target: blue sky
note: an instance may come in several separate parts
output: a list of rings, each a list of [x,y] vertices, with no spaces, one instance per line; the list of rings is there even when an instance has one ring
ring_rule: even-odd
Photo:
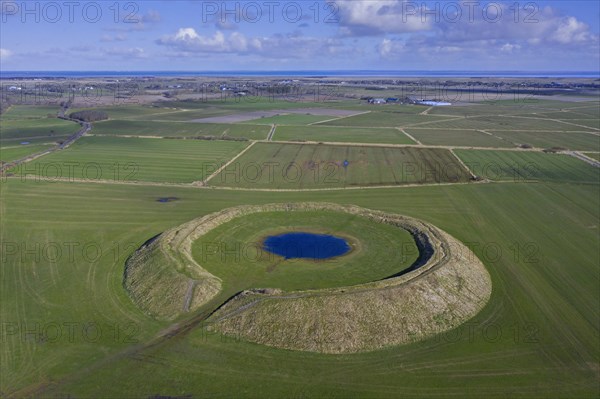
[[[397,0],[219,1],[60,1],[24,1],[0,0],[0,65],[3,70],[295,70],[303,69],[458,70],[583,71],[600,71],[599,39],[600,2],[596,1],[419,1]]]

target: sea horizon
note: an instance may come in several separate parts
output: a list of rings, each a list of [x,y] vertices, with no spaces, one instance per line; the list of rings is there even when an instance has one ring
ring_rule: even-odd
[[[0,79],[61,78],[99,78],[122,77],[313,77],[386,77],[390,78],[394,77],[409,78],[422,77],[453,78],[600,78],[600,71],[478,71],[444,70],[435,71],[413,70],[295,70],[275,71],[255,70],[207,71],[101,71],[74,71],[0,71]]]

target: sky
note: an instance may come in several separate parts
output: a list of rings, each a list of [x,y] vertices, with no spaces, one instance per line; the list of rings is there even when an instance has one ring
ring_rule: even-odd
[[[0,68],[5,71],[65,71],[239,71],[243,70],[272,71],[298,70],[517,71],[600,71],[600,2],[596,0],[582,1],[418,1],[400,0],[208,1],[194,0],[144,1],[32,1],[0,0]]]

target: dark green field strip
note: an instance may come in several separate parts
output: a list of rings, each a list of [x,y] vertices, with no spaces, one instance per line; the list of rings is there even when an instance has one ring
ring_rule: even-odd
[[[456,154],[461,158],[474,174],[491,180],[520,182],[537,181],[571,182],[600,184],[600,169],[574,157],[561,154],[549,154],[538,152],[499,151],[476,150],[455,150]]]
[[[222,163],[230,159],[242,150],[248,144],[244,142],[224,141],[145,139],[136,138],[98,137],[83,137],[68,149],[54,153],[22,166],[16,168],[12,171],[16,176],[37,175],[42,179],[68,178],[98,180],[141,181],[187,183],[202,180]]]
[[[261,140],[266,138],[270,128],[266,126],[248,125],[222,124],[189,123],[177,122],[133,121],[124,120],[95,123],[92,134],[117,136],[121,135],[132,136],[184,137],[214,136],[215,137],[231,137]]]
[[[34,154],[40,152],[53,146],[52,144],[41,144],[19,145],[18,144],[14,146],[0,146],[0,161],[5,162],[15,161],[28,155]]]
[[[405,131],[424,144],[429,145],[463,146],[484,147],[493,147],[506,148],[515,147],[515,145],[509,141],[503,140],[499,138],[479,131],[471,130],[456,130],[434,129],[422,129],[406,128]]]
[[[227,190],[39,182],[6,181],[0,192],[4,213],[0,221],[3,233],[15,247],[5,248],[0,291],[3,323],[22,324],[35,332],[28,335],[20,331],[5,337],[1,347],[0,380],[3,392],[9,395],[28,387],[42,388],[30,397],[135,397],[193,395],[252,397],[259,391],[262,397],[302,396],[387,397],[517,397],[597,397],[597,365],[600,358],[598,292],[600,244],[598,240],[598,186],[551,184],[492,184],[327,192],[262,193],[248,192],[233,195]],[[363,206],[422,218],[453,235],[473,249],[492,275],[493,291],[490,303],[480,314],[453,332],[415,344],[362,354],[336,356],[279,350],[222,337],[199,326],[186,337],[170,339],[145,351],[117,356],[118,352],[140,345],[168,327],[147,317],[136,308],[122,288],[123,264],[134,249],[158,233],[199,216],[240,204],[286,203],[301,201],[326,201]],[[72,340],[63,328],[61,338],[52,341],[44,340],[41,331],[54,323],[76,323]],[[63,244],[64,256],[56,259],[23,250],[25,242],[29,249],[51,243]],[[101,337],[87,340],[82,328],[92,321],[103,329]],[[103,256],[78,250],[86,245],[98,245]],[[68,257],[65,243],[77,243],[73,262]],[[161,205],[155,199],[168,196],[179,197],[179,201]],[[116,337],[111,327],[119,327]]]
[[[57,114],[60,109],[60,105],[52,106],[46,106],[24,105],[12,105],[9,109],[0,116],[0,121],[16,120],[29,119],[44,119],[49,117],[55,118]]]
[[[153,119],[157,114],[161,114],[167,112],[172,112],[176,110],[169,107],[169,103],[165,103],[168,108],[164,108],[160,107],[137,104],[125,105],[103,106],[95,107],[92,102],[89,108],[80,108],[68,109],[67,114],[80,111],[92,109],[98,111],[102,111],[106,113],[110,119],[127,119],[131,118],[140,119]]]
[[[592,133],[574,132],[538,132],[516,131],[501,131],[487,130],[491,133],[517,145],[522,145],[527,144],[539,148],[546,148],[559,147],[573,150],[586,151],[600,151],[600,136]]]
[[[258,143],[210,181],[211,185],[219,186],[253,188],[304,188],[308,189],[354,186],[389,185],[419,183],[468,182],[469,174],[449,151],[438,149],[377,147],[373,146],[345,146],[304,144]]]
[[[293,126],[278,126],[272,140],[291,141],[341,142],[360,143],[402,144],[415,144],[410,138],[395,128],[368,128],[340,127],[334,127],[319,125],[314,125],[305,127]]]
[[[422,115],[409,113],[372,111],[371,112],[326,122],[318,125],[327,126],[369,127],[400,127],[413,125],[418,123],[429,122],[434,122],[442,120],[449,119],[448,117],[428,115]]]
[[[579,131],[586,130],[586,128],[545,119],[539,116],[531,115],[531,117],[527,116],[523,117],[499,116],[480,116],[447,120],[419,125],[419,127],[435,129],[451,128],[454,129],[470,129],[493,130],[538,130],[561,131]]]
[[[55,118],[38,118],[34,119],[4,120],[0,121],[0,138],[4,139],[38,137],[54,137],[71,135],[77,132],[80,128],[79,124]]]
[[[600,130],[600,119],[579,119],[575,120],[565,120],[565,122],[567,122],[592,128],[596,131]]]

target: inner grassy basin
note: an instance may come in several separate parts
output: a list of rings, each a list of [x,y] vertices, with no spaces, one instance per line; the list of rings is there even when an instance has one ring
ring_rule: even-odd
[[[351,250],[351,246],[345,239],[331,235],[302,232],[292,232],[266,237],[261,248],[269,252],[287,259],[307,259],[322,260],[329,259],[344,255]]]
[[[420,254],[412,235],[404,229],[370,220],[361,216],[335,211],[319,210],[315,211],[284,212],[280,211],[263,212],[241,216],[220,225],[199,238],[192,244],[192,255],[201,267],[222,280],[222,295],[233,295],[243,290],[257,288],[279,288],[287,291],[328,288],[353,285],[385,279],[411,267]],[[351,248],[341,255],[324,259],[298,258],[287,258],[268,251],[262,246],[267,238],[292,233],[307,233],[317,235],[327,235],[341,239]]]

